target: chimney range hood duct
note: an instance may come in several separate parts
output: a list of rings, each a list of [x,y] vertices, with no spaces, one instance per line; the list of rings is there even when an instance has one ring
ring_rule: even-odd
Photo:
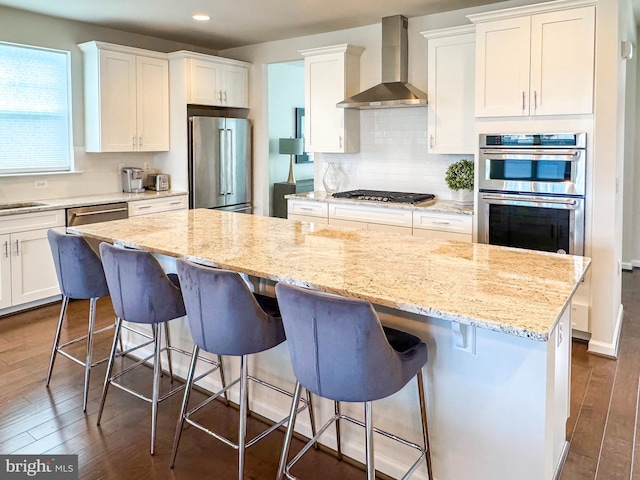
[[[360,109],[399,107],[422,106],[427,105],[427,98],[426,94],[408,83],[408,37],[407,30],[408,22],[407,18],[401,15],[396,15],[382,18],[382,83],[368,89],[338,103],[336,107]]]

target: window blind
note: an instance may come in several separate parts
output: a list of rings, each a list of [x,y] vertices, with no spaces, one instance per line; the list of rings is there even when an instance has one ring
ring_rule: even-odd
[[[72,157],[69,62],[70,58],[69,52],[11,44],[0,42],[0,174],[67,171],[71,169]]]

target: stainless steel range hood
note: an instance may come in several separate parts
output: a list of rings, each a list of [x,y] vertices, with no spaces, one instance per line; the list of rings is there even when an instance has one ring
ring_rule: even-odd
[[[427,98],[426,94],[408,83],[408,37],[407,30],[408,22],[407,18],[401,15],[396,15],[382,18],[382,83],[368,89],[338,103],[336,107],[361,109],[399,107],[422,106],[427,105]]]

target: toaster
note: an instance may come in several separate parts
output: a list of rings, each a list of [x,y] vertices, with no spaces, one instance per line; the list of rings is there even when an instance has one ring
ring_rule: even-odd
[[[160,191],[169,190],[169,175],[161,173],[151,173],[147,175],[147,185],[150,190]]]

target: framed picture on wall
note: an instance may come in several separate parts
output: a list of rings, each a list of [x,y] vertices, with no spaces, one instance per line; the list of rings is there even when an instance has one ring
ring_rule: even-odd
[[[295,138],[304,138],[304,130],[305,108],[295,108]],[[303,154],[295,156],[295,163],[310,163],[314,159],[305,152]]]

